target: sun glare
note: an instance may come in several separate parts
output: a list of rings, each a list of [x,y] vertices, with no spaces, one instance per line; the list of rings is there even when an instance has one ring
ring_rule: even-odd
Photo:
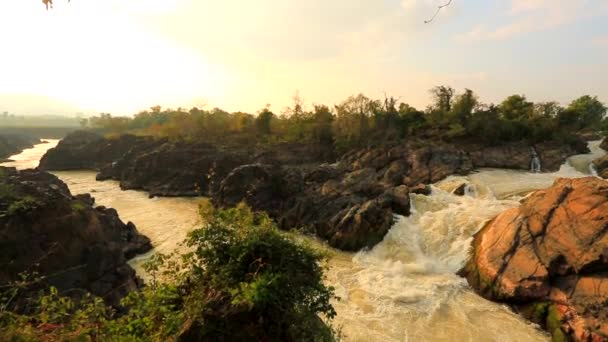
[[[86,110],[96,109],[123,114],[130,114],[155,104],[170,106],[188,105],[195,98],[213,98],[220,83],[219,69],[205,62],[204,57],[194,51],[170,41],[138,26],[137,15],[164,13],[175,9],[179,2],[163,1],[140,1],[126,2],[98,0],[84,3],[73,1],[68,5],[58,1],[54,10],[48,12],[36,2],[17,2],[0,4],[0,31],[3,32],[0,71],[2,78],[0,93],[15,93],[42,94],[71,103]],[[144,8],[144,13],[135,11]]]

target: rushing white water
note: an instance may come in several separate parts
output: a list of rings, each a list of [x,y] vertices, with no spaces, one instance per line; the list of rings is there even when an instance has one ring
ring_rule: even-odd
[[[521,198],[531,191],[548,187],[558,177],[583,177],[591,174],[590,162],[603,154],[598,142],[591,142],[591,154],[572,156],[557,173],[536,173],[507,170],[481,170],[468,176],[453,176],[433,185],[431,196],[412,195],[413,213],[408,217],[400,217],[381,243],[372,249],[354,254],[334,251],[330,261],[327,282],[334,286],[341,300],[334,303],[338,314],[334,324],[341,329],[346,341],[547,341],[549,336],[524,320],[505,306],[487,301],[475,294],[462,279],[455,274],[462,266],[468,255],[472,235],[489,219],[506,209],[517,206]],[[133,221],[141,232],[151,238],[157,251],[170,252],[182,241],[186,233],[198,224],[196,199],[176,198],[148,198],[147,194],[135,191],[121,191],[116,182],[95,182],[94,172],[86,171],[54,173],[67,183],[73,193],[91,192],[98,204],[116,208],[122,219]],[[12,165],[22,168],[34,166],[47,149],[55,145],[55,140],[15,156]],[[467,183],[466,196],[455,196],[450,192],[463,183]]]

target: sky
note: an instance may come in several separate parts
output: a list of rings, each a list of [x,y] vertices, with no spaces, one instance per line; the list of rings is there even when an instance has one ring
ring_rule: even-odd
[[[525,94],[532,101],[555,100],[564,104],[583,94],[595,95],[608,103],[608,0],[455,0],[429,24],[424,23],[445,0],[75,0],[55,0],[55,8],[47,11],[40,0],[0,0],[0,110],[18,114],[92,114],[107,112],[116,115],[132,115],[151,106],[221,108],[230,111],[256,112],[268,104],[278,113],[286,106],[297,91],[307,104],[335,104],[354,94],[363,93],[372,98],[392,96],[423,110],[430,101],[429,89],[437,85],[450,85],[458,90],[473,89],[484,103],[498,103],[510,94]]]

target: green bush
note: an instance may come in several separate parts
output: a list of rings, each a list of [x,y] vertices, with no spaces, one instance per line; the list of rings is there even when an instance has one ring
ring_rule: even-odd
[[[106,306],[101,299],[87,295],[76,298],[63,297],[53,287],[34,298],[20,298],[20,295],[31,293],[31,288],[41,284],[44,277],[24,277],[17,283],[0,285],[0,330],[3,338],[15,341],[61,340],[66,341],[94,340],[113,341],[154,341],[223,339],[238,340],[333,341],[338,337],[327,323],[337,314],[330,302],[334,296],[333,288],[324,285],[323,254],[309,246],[296,242],[286,233],[279,231],[267,215],[255,213],[243,204],[231,209],[217,211],[207,204],[200,207],[207,223],[202,228],[192,231],[185,243],[191,251],[183,255],[156,255],[144,266],[152,278],[144,289],[128,294],[117,309]],[[32,302],[28,309],[15,312],[13,302]]]
[[[221,308],[222,315],[217,315],[217,310],[210,310],[203,318],[206,323],[205,332],[227,334],[240,332],[249,336],[268,337],[285,340],[300,340],[303,334],[309,334],[306,339],[311,338],[324,326],[318,318],[318,313],[331,320],[336,314],[330,302],[334,295],[333,289],[323,284],[322,254],[309,246],[296,243],[288,236],[278,230],[268,216],[254,213],[247,207],[241,204],[235,208],[219,211],[209,217],[207,228],[191,231],[187,245],[195,250],[186,256],[187,264],[192,266],[187,280],[197,285],[187,299],[199,303],[206,303],[208,307]],[[318,322],[316,330],[301,330],[302,323]],[[242,325],[256,319],[258,324],[249,329],[242,331]],[[299,336],[291,336],[296,331]]]

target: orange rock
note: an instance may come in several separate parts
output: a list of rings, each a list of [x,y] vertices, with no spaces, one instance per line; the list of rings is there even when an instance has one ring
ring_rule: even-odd
[[[608,341],[608,182],[592,177],[578,179],[559,179],[548,189],[535,192],[523,201],[520,207],[505,211],[492,220],[475,236],[472,257],[461,273],[477,291],[489,299],[521,304],[550,303],[559,317],[558,325],[563,333],[578,341]],[[546,318],[556,320],[555,316]]]

